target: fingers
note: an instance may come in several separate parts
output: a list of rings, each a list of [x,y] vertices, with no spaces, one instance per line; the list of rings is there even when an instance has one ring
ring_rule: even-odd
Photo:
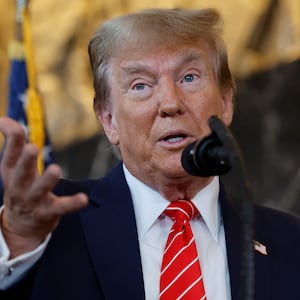
[[[5,149],[2,159],[2,164],[3,168],[10,168],[14,167],[23,149],[25,142],[25,132],[23,128],[15,121],[9,118],[5,117],[0,117],[0,130],[3,134],[5,139]]]
[[[40,177],[37,173],[37,162],[38,150],[35,145],[26,143],[26,139],[25,132],[22,126],[15,121],[7,117],[0,117],[0,130],[4,136],[5,140],[5,147],[2,158],[1,165],[1,172],[5,190],[5,204],[9,207],[18,207],[17,211],[22,211],[29,207],[29,211],[36,210],[37,212],[40,208],[47,207],[49,217],[61,216],[62,214],[74,211],[81,208],[87,203],[87,199],[85,195],[57,198],[50,193],[61,175],[61,171],[60,167],[54,164],[48,167]]]
[[[5,139],[5,146],[1,163],[1,172],[5,193],[3,198],[5,206],[2,221],[5,237],[12,253],[23,253],[44,239],[48,233],[54,230],[63,215],[69,213],[76,211],[84,207],[88,203],[88,199],[86,195],[81,193],[75,195],[59,197],[51,192],[61,176],[61,168],[55,164],[50,165],[41,176],[37,172],[37,164],[38,150],[35,145],[26,143],[26,138],[24,129],[16,122],[6,117],[0,117],[0,130],[3,134]],[[18,241],[22,240],[21,247]]]
[[[85,194],[81,193],[71,196],[59,197],[51,193],[53,189],[61,175],[61,169],[58,165],[52,164],[45,171],[43,175],[39,177],[35,180],[30,188],[30,197],[33,201],[40,202],[39,204],[41,208],[41,215],[46,218],[46,215],[51,218],[60,217],[65,214],[73,212],[78,210],[82,208],[87,205],[88,199]]]
[[[38,150],[36,146],[32,144],[28,144],[24,145],[23,150],[19,157],[19,159],[15,165],[15,170],[12,175],[12,180],[13,184],[21,188],[25,188],[33,182],[37,175],[37,162]]]
[[[61,175],[61,169],[58,165],[54,164],[51,164],[40,177],[37,177],[34,182],[33,181],[30,189],[31,195],[31,197],[35,199],[44,198],[46,197],[44,196],[51,192]]]
[[[19,188],[25,188],[30,185],[37,175],[37,164],[38,150],[36,146],[32,144],[27,144],[26,141],[25,131],[21,125],[15,121],[7,117],[0,117],[0,130],[3,134],[5,138],[4,151],[2,152],[1,167],[1,172],[3,183],[6,188],[9,187],[14,189]]]
[[[79,193],[72,196],[59,197],[54,201],[53,205],[48,208],[47,213],[49,214],[53,214],[59,216],[63,216],[63,215],[77,211],[85,207],[88,203],[88,196],[82,193]]]

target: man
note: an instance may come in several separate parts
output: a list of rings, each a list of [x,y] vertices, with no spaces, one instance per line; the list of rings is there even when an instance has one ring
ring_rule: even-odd
[[[60,169],[55,165],[50,166],[41,177],[36,174],[36,148],[25,143],[24,134],[17,124],[6,118],[0,119],[0,128],[7,140],[1,166],[4,188],[1,228],[2,232],[2,299],[163,299],[164,290],[160,289],[165,245],[173,222],[165,211],[169,204],[184,201],[200,212],[190,222],[195,240],[201,268],[197,284],[201,282],[203,290],[191,298],[187,297],[195,282],[179,296],[167,299],[237,299],[240,285],[240,216],[232,207],[217,177],[205,178],[189,176],[181,166],[181,154],[186,145],[211,133],[206,121],[212,115],[217,115],[228,126],[232,120],[234,85],[228,66],[226,50],[221,38],[220,17],[215,10],[175,10],[162,9],[144,11],[110,20],[97,30],[89,45],[89,53],[94,76],[95,99],[94,104],[95,111],[115,152],[120,154],[122,162],[103,179],[74,182],[59,179]],[[298,284],[300,264],[300,224],[298,219],[264,208],[256,208],[256,248],[255,299],[300,299]],[[166,287],[168,288],[178,279],[179,275]],[[176,260],[178,253],[170,258]]]

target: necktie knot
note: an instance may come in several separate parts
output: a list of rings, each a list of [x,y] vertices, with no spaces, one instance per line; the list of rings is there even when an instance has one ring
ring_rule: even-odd
[[[191,201],[187,200],[177,200],[175,201],[171,201],[169,205],[166,209],[165,211],[165,215],[166,215],[174,220],[183,220],[188,221],[195,217],[197,215],[198,211],[194,204]]]

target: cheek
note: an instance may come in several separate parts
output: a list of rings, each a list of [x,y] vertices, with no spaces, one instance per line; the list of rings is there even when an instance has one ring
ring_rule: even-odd
[[[194,98],[193,105],[189,106],[190,118],[196,125],[198,129],[199,137],[210,134],[211,130],[208,124],[208,121],[211,116],[216,115],[222,118],[222,113],[223,109],[221,96],[217,93],[210,91],[205,92],[207,93],[202,93]]]
[[[128,144],[128,139],[130,139],[132,143],[137,144],[144,148],[147,146],[147,142],[151,135],[151,131],[155,120],[155,110],[150,106],[143,103],[130,103],[121,107],[120,106],[117,117],[118,121],[118,131],[120,134],[120,142],[123,138],[126,144]]]
[[[129,125],[142,131],[142,130],[151,126],[151,124],[154,120],[157,113],[157,108],[153,100],[149,99],[145,101],[136,101],[124,100],[122,104],[119,107],[119,118],[122,118],[124,123],[128,123]]]
[[[199,121],[207,120],[211,115],[220,115],[222,112],[222,105],[221,96],[215,93],[209,92],[197,96],[195,100],[195,104],[189,109],[195,114],[196,114]]]

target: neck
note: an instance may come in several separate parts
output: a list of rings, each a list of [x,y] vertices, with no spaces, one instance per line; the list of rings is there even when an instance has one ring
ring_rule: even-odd
[[[158,190],[165,198],[171,201],[174,200],[187,199],[191,199],[202,189],[206,186],[212,181],[213,177],[209,177],[211,178],[191,178],[184,180],[166,180],[166,182],[162,182],[161,180],[157,182],[154,188]]]
[[[212,181],[213,177],[199,177],[191,176],[186,174],[181,177],[170,177],[161,175],[145,177],[137,176],[136,174],[132,173],[135,177],[142,181],[145,184],[156,190],[165,198],[171,201],[174,200],[187,199],[191,199],[202,189],[206,186]]]

